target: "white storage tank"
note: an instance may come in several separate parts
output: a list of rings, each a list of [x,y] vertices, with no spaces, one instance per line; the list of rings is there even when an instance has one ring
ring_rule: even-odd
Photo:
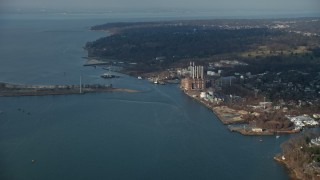
[[[206,98],[206,92],[201,92],[200,94],[200,98]]]

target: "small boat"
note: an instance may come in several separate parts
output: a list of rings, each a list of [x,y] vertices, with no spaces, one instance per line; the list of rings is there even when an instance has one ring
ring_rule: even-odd
[[[154,84],[159,84],[159,78],[158,76],[155,80],[154,78]]]
[[[277,134],[276,139],[280,138],[279,134],[278,136]]]
[[[118,76],[113,75],[106,73],[102,74],[100,77],[105,79],[118,78],[120,77]]]
[[[140,76],[138,76],[138,79],[141,80],[143,78]]]

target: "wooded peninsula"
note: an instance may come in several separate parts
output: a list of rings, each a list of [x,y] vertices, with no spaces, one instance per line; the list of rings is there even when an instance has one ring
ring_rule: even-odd
[[[192,20],[156,22],[129,22],[111,23],[94,26],[91,30],[107,31],[108,35],[85,45],[90,60],[98,60],[111,65],[121,66],[124,73],[148,79],[157,84],[162,84],[181,81],[181,88],[187,95],[203,104],[214,112],[224,124],[231,124],[229,129],[245,135],[277,135],[281,133],[295,133],[310,127],[318,127],[320,118],[320,18],[295,18],[293,19],[282,19]],[[277,160],[285,163],[289,169],[295,171],[295,177],[306,179],[319,177],[319,155],[320,137],[314,135],[303,139],[294,139],[284,144],[282,155],[276,156]]]

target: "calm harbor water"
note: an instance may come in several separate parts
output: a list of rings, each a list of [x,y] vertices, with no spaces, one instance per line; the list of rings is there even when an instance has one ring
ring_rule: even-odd
[[[78,84],[80,74],[85,83],[111,83],[115,86],[143,90],[143,93],[107,93],[35,97],[0,97],[0,180],[59,179],[181,179],[185,180],[228,179],[275,179],[288,179],[286,170],[273,160],[273,156],[280,151],[279,145],[291,136],[282,136],[278,139],[272,136],[268,137],[246,137],[228,131],[226,126],[222,125],[212,112],[183,94],[176,85],[156,86],[145,81],[124,75],[120,79],[104,80],[99,77],[105,70],[99,68],[83,67],[85,52],[82,48],[87,41],[92,41],[107,34],[103,32],[93,32],[88,30],[90,26],[107,22],[120,20],[125,21],[127,17],[97,18],[72,17],[68,18],[58,15],[47,18],[23,17],[17,15],[0,17],[0,81],[35,84]],[[35,165],[30,162],[36,160]],[[140,19],[128,19],[131,21]]]

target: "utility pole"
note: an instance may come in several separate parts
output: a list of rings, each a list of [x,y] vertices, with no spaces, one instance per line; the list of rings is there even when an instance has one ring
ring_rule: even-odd
[[[80,94],[82,94],[82,78],[80,74],[80,89],[79,87],[80,91]]]
[[[255,98],[257,98],[258,92],[259,90],[258,89],[254,89],[255,94]]]

